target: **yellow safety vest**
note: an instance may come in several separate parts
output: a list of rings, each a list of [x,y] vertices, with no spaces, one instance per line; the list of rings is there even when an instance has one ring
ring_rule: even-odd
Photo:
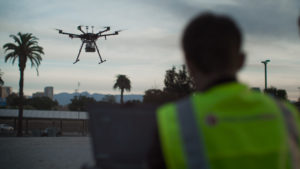
[[[168,104],[158,109],[158,125],[163,153],[165,160],[168,169],[202,169],[281,169],[292,168],[293,163],[291,161],[290,150],[288,142],[288,126],[281,109],[272,98],[258,92],[252,91],[245,85],[236,82],[232,82],[216,86],[203,93],[195,93],[188,98],[182,100],[176,103]],[[286,109],[291,112],[290,116],[297,118],[297,110],[289,104]],[[294,135],[298,135],[299,122],[295,122],[293,128],[296,128]]]

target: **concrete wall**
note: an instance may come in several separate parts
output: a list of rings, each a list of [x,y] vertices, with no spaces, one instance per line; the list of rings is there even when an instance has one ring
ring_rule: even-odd
[[[63,136],[72,135],[87,135],[88,133],[88,120],[79,120],[59,119],[25,119],[27,118],[23,119],[23,130],[24,134],[30,136],[37,132],[41,132],[47,128],[55,128],[59,129],[62,133]],[[8,124],[14,127],[16,133],[18,122],[17,118],[0,118],[0,124]]]

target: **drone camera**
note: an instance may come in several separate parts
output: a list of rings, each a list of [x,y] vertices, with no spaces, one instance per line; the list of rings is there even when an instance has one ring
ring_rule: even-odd
[[[94,47],[86,47],[85,50],[87,52],[95,52],[96,51]]]
[[[94,45],[92,44],[94,43],[86,43],[85,51],[88,52],[95,52],[95,50],[96,50]]]

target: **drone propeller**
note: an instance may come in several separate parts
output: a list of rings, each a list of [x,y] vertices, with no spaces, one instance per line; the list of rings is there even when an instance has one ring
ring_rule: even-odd
[[[118,33],[123,31],[127,29],[121,29],[123,30],[118,30],[114,32],[117,34],[118,34]]]
[[[84,25],[79,25],[78,24],[77,29],[82,29],[80,28],[85,26]]]
[[[80,32],[85,33],[82,29],[82,27],[85,25],[81,25],[77,26],[77,28]]]
[[[110,30],[110,26],[105,26],[102,28],[109,30]]]
[[[53,28],[56,30],[60,33],[64,32],[60,29]]]

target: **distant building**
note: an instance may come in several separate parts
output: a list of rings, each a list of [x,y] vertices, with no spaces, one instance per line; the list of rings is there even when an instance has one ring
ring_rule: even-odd
[[[12,91],[11,87],[4,86],[0,86],[0,98],[5,98],[11,94],[12,92]]]
[[[53,91],[54,91],[53,87],[49,86],[48,86],[44,88],[44,96],[48,97],[53,100]]]
[[[33,98],[40,97],[44,97],[44,92],[35,92],[37,93],[33,93],[32,96]]]
[[[53,100],[53,87],[49,86],[48,86],[44,88],[44,92],[37,92],[32,94],[32,96],[33,98],[38,97],[47,97]]]

